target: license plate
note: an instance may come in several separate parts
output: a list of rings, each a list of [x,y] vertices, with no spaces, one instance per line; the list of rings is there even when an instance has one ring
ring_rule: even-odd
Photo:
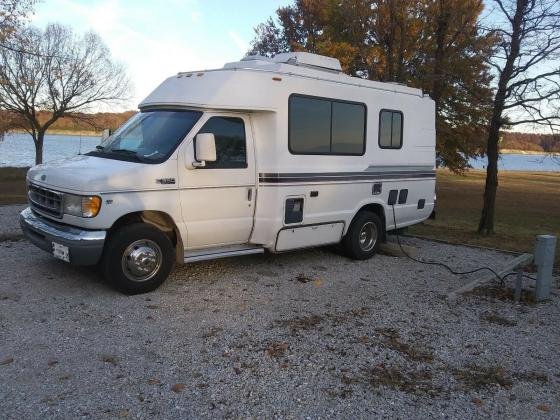
[[[52,242],[53,250],[53,255],[54,257],[62,260],[68,262],[70,262],[69,252],[69,248],[68,247],[58,243]]]

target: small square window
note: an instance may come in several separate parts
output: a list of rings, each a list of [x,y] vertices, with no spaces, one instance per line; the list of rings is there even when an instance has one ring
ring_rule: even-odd
[[[403,131],[403,115],[401,111],[385,110],[381,110],[379,120],[379,147],[385,149],[399,149],[402,147]]]

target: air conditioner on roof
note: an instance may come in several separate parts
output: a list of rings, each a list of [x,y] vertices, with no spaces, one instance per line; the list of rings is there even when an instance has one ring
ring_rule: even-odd
[[[342,70],[339,60],[335,58],[304,52],[292,52],[288,53],[279,53],[271,59],[275,62],[322,69],[337,72],[341,72]]]

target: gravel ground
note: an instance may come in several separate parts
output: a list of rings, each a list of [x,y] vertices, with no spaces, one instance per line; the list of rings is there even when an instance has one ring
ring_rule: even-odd
[[[28,205],[5,205],[0,207],[0,241],[7,240],[7,239],[12,240],[21,238],[22,233],[19,224],[19,213]]]
[[[455,278],[438,267],[424,266],[402,258],[379,255],[368,261],[353,262],[324,249],[205,262],[177,268],[165,284],[154,293],[129,297],[114,292],[92,269],[73,267],[57,261],[23,240],[0,242],[0,255],[4,268],[0,283],[0,410],[2,418],[100,418],[156,416],[170,418],[205,417],[303,417],[496,418],[558,418],[560,414],[560,303],[557,278],[551,302],[512,304],[499,289],[487,288],[449,305],[445,295],[473,278]],[[462,269],[485,264],[499,268],[511,255],[408,238],[406,244],[418,247],[420,258],[436,258]]]

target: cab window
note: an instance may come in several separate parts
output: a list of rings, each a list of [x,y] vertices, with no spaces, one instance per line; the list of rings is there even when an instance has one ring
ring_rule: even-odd
[[[216,162],[206,162],[206,166],[199,169],[228,169],[247,168],[246,145],[246,141],[245,128],[243,119],[235,117],[211,117],[204,125],[198,133],[210,133],[214,134],[216,143]]]

